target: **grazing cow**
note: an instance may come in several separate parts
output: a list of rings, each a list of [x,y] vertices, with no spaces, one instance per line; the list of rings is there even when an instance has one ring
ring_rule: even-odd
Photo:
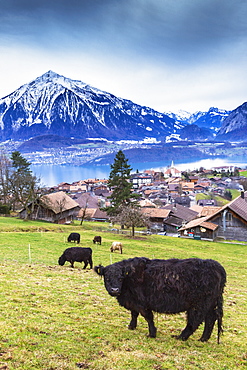
[[[223,292],[226,281],[226,273],[223,267],[216,261],[210,259],[204,260],[196,258],[182,259],[170,259],[166,260],[156,259],[151,260],[143,257],[137,257],[115,263],[105,267],[100,265],[93,268],[99,275],[104,276],[104,282],[107,292],[112,296],[116,297],[120,305],[131,311],[131,320],[128,328],[132,330],[137,327],[137,318],[140,313],[145,318],[148,324],[150,337],[156,337],[156,330],[153,319],[153,311],[160,313],[173,314],[186,311],[187,315],[187,324],[183,331],[175,338],[179,339],[186,340],[191,336],[203,321],[204,323],[204,330],[200,340],[207,341],[210,337],[216,321],[218,322],[218,344],[222,330],[223,304]]]
[[[99,243],[101,246],[102,237],[100,236],[95,236],[93,240],[93,242],[94,244]]]
[[[83,269],[85,269],[89,262],[91,270],[93,268],[92,255],[92,249],[90,248],[74,247],[70,247],[72,248],[67,248],[59,258],[58,261],[59,265],[63,266],[67,260],[69,263],[70,261],[72,269],[74,266],[74,262],[84,262],[84,266]]]
[[[67,241],[68,239],[68,242],[74,241],[75,243],[76,241],[78,245],[80,242],[80,234],[78,233],[72,232],[74,233],[72,233],[69,235]]]
[[[110,250],[112,252],[116,251],[114,250],[119,250],[122,255],[122,243],[120,242],[113,242],[111,247]]]

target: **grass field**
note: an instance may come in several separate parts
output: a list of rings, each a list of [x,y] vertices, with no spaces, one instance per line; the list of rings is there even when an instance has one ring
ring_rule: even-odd
[[[185,370],[198,369],[213,370],[220,369],[229,370],[247,368],[247,325],[246,321],[247,303],[247,245],[238,244],[216,243],[152,235],[132,239],[128,236],[112,234],[108,231],[109,225],[85,222],[81,225],[63,226],[37,222],[24,222],[18,219],[0,218],[0,370],[24,369],[29,370],[74,370],[79,368],[98,370],[128,369]],[[207,344],[199,341],[203,326],[198,329],[186,342],[178,341],[171,336],[178,334],[185,325],[185,315],[154,315],[157,328],[157,339],[149,338],[147,324],[143,318],[139,319],[136,331],[129,331],[127,327],[131,316],[128,311],[119,306],[115,298],[109,296],[104,287],[103,282],[92,270],[83,270],[81,263],[75,263],[75,269],[70,268],[68,263],[61,267],[56,263],[65,248],[72,245],[66,242],[68,234],[72,231],[81,232],[81,247],[92,247],[94,265],[101,263],[105,265],[136,256],[145,256],[151,258],[180,258],[195,257],[217,259],[227,270],[227,284],[224,296],[224,333],[218,346],[216,328]],[[111,254],[109,248],[113,240],[123,241],[123,256],[118,253]],[[92,240],[95,235],[102,235],[103,241],[102,245],[93,245]]]

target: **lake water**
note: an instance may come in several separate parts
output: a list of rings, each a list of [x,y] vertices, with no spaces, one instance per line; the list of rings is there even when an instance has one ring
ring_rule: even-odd
[[[57,165],[47,165],[43,164],[41,165],[31,165],[30,167],[34,174],[40,178],[43,185],[51,187],[63,182],[71,183],[75,181],[89,179],[108,179],[111,170],[110,165],[103,165],[99,166],[93,165],[89,166]],[[202,167],[209,169],[213,167],[228,165],[233,165],[245,168],[247,164],[247,158],[241,157],[236,157],[238,158],[212,159],[211,158],[198,161],[184,162],[179,163],[174,162],[174,166],[181,171],[198,169]],[[164,169],[172,163],[159,162],[141,163],[133,163],[128,162],[135,173],[136,169],[140,172],[146,169],[153,169],[159,171],[164,171]]]

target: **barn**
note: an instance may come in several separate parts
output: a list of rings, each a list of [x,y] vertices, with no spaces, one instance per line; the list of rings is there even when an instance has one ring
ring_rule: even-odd
[[[195,234],[199,238],[215,240],[213,239],[217,238],[221,238],[229,240],[247,241],[247,192],[242,192],[240,196],[220,208],[217,207],[214,213],[211,214],[206,217],[199,218],[188,223],[184,225],[179,230],[181,237],[194,237]]]
[[[34,220],[41,220],[56,223],[62,224],[70,222],[74,220],[78,213],[80,209],[80,207],[78,203],[69,197],[66,193],[61,191],[49,194],[41,196],[39,200],[34,203],[30,203],[29,207],[28,218],[26,209],[21,210],[19,213],[19,217],[23,219],[27,218]]]

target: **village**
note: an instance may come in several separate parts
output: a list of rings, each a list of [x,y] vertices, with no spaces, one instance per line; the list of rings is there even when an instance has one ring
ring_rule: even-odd
[[[209,170],[202,169],[188,173],[183,173],[176,168],[173,163],[163,172],[156,172],[152,170],[146,170],[141,173],[132,173],[129,180],[132,184],[133,191],[139,194],[139,205],[142,211],[149,219],[149,225],[144,233],[154,233],[160,235],[209,240],[230,240],[247,241],[247,194],[245,187],[247,183],[247,178],[241,175],[241,169],[231,166],[215,167]],[[86,220],[106,222],[110,222],[110,218],[103,209],[109,205],[109,198],[111,191],[108,186],[108,179],[88,179],[70,183],[64,182],[54,187],[50,188],[46,196],[48,203],[43,209],[40,203],[28,217],[53,222],[69,224],[75,220]],[[19,213],[20,218],[25,218],[25,209]],[[235,197],[231,199],[231,191],[235,193]],[[118,232],[122,232],[114,228]]]

